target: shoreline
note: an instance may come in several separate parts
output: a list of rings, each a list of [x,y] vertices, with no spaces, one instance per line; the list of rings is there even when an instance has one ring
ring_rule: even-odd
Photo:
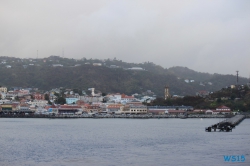
[[[104,115],[94,115],[96,116],[90,115],[50,115],[0,115],[0,118],[39,118],[58,119],[71,119],[86,118],[99,119],[108,118],[112,118],[131,119],[154,119],[171,118],[177,118],[182,119],[182,116],[180,115],[108,115],[110,116]],[[235,115],[188,115],[187,118],[230,118],[234,116]],[[246,115],[245,114],[246,118],[250,118],[250,115]]]

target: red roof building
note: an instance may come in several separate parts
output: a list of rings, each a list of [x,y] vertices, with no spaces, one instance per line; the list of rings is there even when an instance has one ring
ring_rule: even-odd
[[[44,100],[45,96],[44,98],[44,94],[36,93],[32,96],[34,96],[34,99],[39,100]]]
[[[216,110],[219,111],[230,111],[232,110],[228,107],[223,105],[224,106],[217,107]]]

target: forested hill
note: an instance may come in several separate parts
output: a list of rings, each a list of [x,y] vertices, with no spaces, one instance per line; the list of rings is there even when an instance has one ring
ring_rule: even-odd
[[[175,67],[167,69],[149,62],[141,63],[139,64],[123,62],[119,60],[88,60],[84,58],[79,60],[63,58],[56,56],[51,56],[51,57],[40,59],[24,59],[5,57],[0,57],[0,85],[10,87],[16,86],[21,87],[32,87],[44,90],[48,90],[59,87],[74,88],[85,90],[93,87],[104,93],[127,93],[125,94],[141,93],[150,90],[159,96],[163,96],[165,84],[170,87],[170,93],[173,95],[194,95],[198,91],[204,90],[211,91],[215,91],[235,83],[236,77],[232,75],[223,75],[202,73],[196,72],[187,68],[183,71],[183,67]],[[132,67],[140,67],[144,69],[142,71],[126,70]],[[244,84],[248,81],[246,78],[240,78],[241,83]],[[59,64],[64,65],[61,67],[52,67],[52,64]],[[188,83],[184,81],[185,79],[194,80],[194,81]],[[98,63],[102,66],[94,66],[93,63]]]

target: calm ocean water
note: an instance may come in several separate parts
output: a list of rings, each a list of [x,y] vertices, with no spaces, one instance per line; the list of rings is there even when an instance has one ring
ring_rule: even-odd
[[[36,165],[41,166],[71,166],[100,165],[104,166],[127,165],[149,166],[162,165],[178,166],[183,165],[211,166],[250,165],[250,119],[246,119],[231,132],[205,132],[205,128],[223,119],[51,119],[10,119],[0,118],[0,166],[11,166],[15,165],[22,166]],[[245,155],[246,160],[242,163],[225,162],[223,155]]]

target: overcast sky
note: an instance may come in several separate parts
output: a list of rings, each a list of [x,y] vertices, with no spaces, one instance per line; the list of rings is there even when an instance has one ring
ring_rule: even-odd
[[[128,62],[140,63],[149,61],[167,68],[174,66],[184,66],[194,70],[202,72],[226,74],[236,74],[235,70],[239,70],[239,76],[249,77],[250,69],[250,0],[133,0],[19,0],[0,0],[0,56],[8,56],[26,58],[36,58],[38,49],[38,58],[47,57],[51,55],[56,55],[63,56],[64,49],[64,57],[79,59],[84,57],[86,58],[101,59],[114,58]]]

